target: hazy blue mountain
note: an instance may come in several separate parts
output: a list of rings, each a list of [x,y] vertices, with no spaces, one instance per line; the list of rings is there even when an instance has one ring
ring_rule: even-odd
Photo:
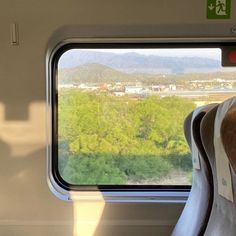
[[[78,51],[68,51],[61,57],[59,65],[61,69],[64,68],[72,68],[81,65],[93,63],[102,64],[117,70],[129,73],[152,73],[156,74],[161,73],[181,73],[186,72],[186,67],[189,71],[193,71],[200,70],[205,71],[209,70],[212,71],[216,70],[220,68],[220,61],[212,59],[196,57],[192,58],[188,57],[168,57],[152,55],[144,55],[133,53],[118,54],[107,52]]]

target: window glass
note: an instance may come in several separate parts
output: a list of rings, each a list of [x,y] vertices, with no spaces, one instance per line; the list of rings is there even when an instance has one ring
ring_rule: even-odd
[[[233,68],[222,68],[221,63],[221,48],[215,48],[120,48],[76,48],[65,51],[60,57],[57,68],[56,107],[56,123],[57,131],[55,137],[58,149],[53,157],[57,159],[58,171],[63,180],[70,184],[81,185],[190,185],[192,177],[192,164],[191,155],[183,133],[183,126],[184,120],[189,113],[198,106],[221,101],[235,95],[236,77]]]

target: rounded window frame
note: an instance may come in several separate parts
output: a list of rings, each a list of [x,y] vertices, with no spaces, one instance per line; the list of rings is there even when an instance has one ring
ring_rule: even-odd
[[[57,81],[55,77],[57,70],[57,65],[60,58],[67,50],[78,48],[137,48],[141,46],[147,48],[201,48],[221,48],[229,45],[229,43],[207,41],[204,39],[196,43],[196,41],[183,39],[178,40],[143,39],[70,39],[62,42],[55,47],[49,54],[47,61],[47,130],[49,130],[47,137],[48,143],[47,147],[48,165],[48,184],[53,193],[63,200],[70,200],[74,198],[82,197],[90,195],[94,193],[102,193],[103,197],[113,200],[129,199],[141,199],[145,201],[150,199],[159,201],[164,196],[171,196],[171,199],[186,199],[191,189],[191,185],[74,185],[66,182],[61,176],[58,169],[58,156],[54,154],[58,151],[57,138],[57,125],[55,112],[57,112],[57,87]],[[99,199],[100,194],[96,195]]]

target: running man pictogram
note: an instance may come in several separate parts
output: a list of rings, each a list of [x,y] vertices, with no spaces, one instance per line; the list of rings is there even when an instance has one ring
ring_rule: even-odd
[[[216,14],[219,15],[226,15],[226,8],[225,1],[223,0],[224,1],[218,0],[216,4]]]

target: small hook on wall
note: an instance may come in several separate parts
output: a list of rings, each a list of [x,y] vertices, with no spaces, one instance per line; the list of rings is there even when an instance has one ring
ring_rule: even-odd
[[[12,23],[11,26],[11,44],[14,46],[19,45],[19,28],[17,24],[16,23]]]

